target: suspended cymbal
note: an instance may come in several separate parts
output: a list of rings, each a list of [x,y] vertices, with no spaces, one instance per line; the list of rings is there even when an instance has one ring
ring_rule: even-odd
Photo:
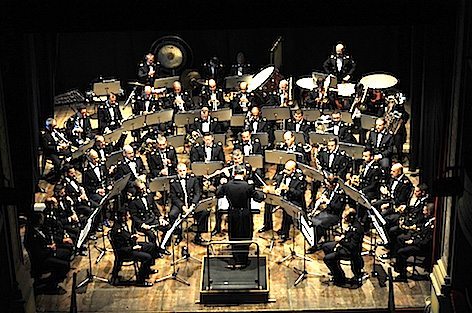
[[[163,66],[170,69],[176,68],[180,66],[183,62],[183,53],[181,49],[175,45],[171,44],[166,44],[159,48],[157,52],[157,59],[160,63]]]
[[[142,86],[140,87],[145,86],[144,84],[137,82],[128,82],[128,85],[137,86]]]
[[[209,84],[207,79],[199,78],[201,79],[197,79],[196,82],[201,85],[208,86],[208,84]]]

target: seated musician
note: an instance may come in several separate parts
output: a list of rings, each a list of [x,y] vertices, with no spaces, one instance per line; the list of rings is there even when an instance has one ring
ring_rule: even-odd
[[[352,79],[352,75],[356,68],[356,64],[352,57],[345,52],[345,47],[343,43],[338,43],[334,48],[335,52],[328,57],[323,64],[323,67],[326,73],[333,75],[337,78],[338,83],[344,81],[346,82]]]
[[[283,136],[284,142],[285,143],[278,144],[276,147],[277,150],[282,150],[288,152],[295,153],[296,155],[296,161],[301,163],[308,164],[309,160],[309,156],[306,154],[308,154],[303,145],[300,143],[297,144],[295,140],[295,136],[294,132],[290,131],[286,131]]]
[[[43,212],[44,219],[43,230],[44,234],[49,238],[52,238],[52,240],[56,245],[56,247],[67,250],[68,255],[72,256],[75,251],[75,246],[74,244],[77,239],[76,237],[71,237],[64,228],[61,222],[59,217],[57,208],[58,204],[56,198],[50,197],[45,200],[45,208]]]
[[[159,136],[157,140],[157,149],[154,149],[146,155],[146,157],[150,173],[151,178],[176,175],[177,173],[176,167],[178,162],[177,158],[177,154],[175,148],[168,144],[167,138],[164,136]]]
[[[318,243],[322,238],[326,236],[326,233],[329,228],[339,223],[341,219],[341,216],[347,202],[347,198],[345,193],[340,186],[337,177],[330,175],[325,181],[326,188],[321,195],[316,201],[313,210],[308,215],[312,222],[315,232],[315,242]],[[316,245],[307,249],[307,253],[315,253],[320,247]]]
[[[144,233],[150,243],[154,244],[154,250],[157,251],[156,256],[160,252],[170,254],[169,252],[161,251],[158,245],[158,240],[156,234],[159,229],[161,230],[165,229],[168,223],[161,214],[154,200],[154,194],[148,192],[145,184],[138,179],[135,182],[136,193],[134,197],[128,204],[128,209],[130,213],[134,228],[138,231]]]
[[[357,144],[357,141],[353,134],[351,125],[349,125],[341,120],[342,115],[341,111],[334,111],[331,115],[331,122],[328,123],[326,131],[335,135],[338,136],[340,142],[348,143]]]
[[[316,87],[312,90],[309,91],[305,99],[304,104],[306,108],[317,109],[321,111],[326,110],[331,110],[335,109],[335,93],[328,90],[328,86],[325,86],[325,81],[322,77],[318,77],[315,83]]]
[[[406,204],[413,188],[413,186],[410,180],[403,172],[403,167],[401,163],[396,163],[392,165],[389,178],[385,185],[380,187],[381,199],[373,203],[374,207],[381,209],[381,213],[384,215],[391,213],[394,209],[394,207]]]
[[[193,104],[192,100],[190,96],[187,92],[182,90],[181,82],[175,81],[172,86],[173,89],[171,93],[168,94],[166,107],[173,108],[175,113],[180,112],[186,112],[193,109]]]
[[[98,126],[100,133],[106,133],[114,130],[122,126],[123,117],[115,94],[111,92],[108,96],[108,100],[103,104],[99,105],[98,110]]]
[[[344,180],[345,180],[349,173],[350,174],[352,163],[352,158],[347,155],[345,151],[339,149],[338,139],[333,137],[334,138],[329,139],[326,147],[320,150],[317,155],[317,162],[321,169],[322,170],[339,177]]]
[[[202,106],[206,106],[207,107],[212,111],[217,111],[217,110],[228,106],[224,98],[223,90],[218,88],[217,87],[216,81],[213,79],[209,79],[208,82],[208,88],[202,91],[201,97],[202,99]]]
[[[302,132],[304,134],[305,142],[309,142],[309,132],[313,130],[313,126],[311,122],[307,121],[304,117],[303,111],[301,109],[297,109],[293,114],[293,118],[288,119],[286,123],[286,128],[284,128],[288,131],[298,132]]]
[[[267,106],[273,106],[282,107],[291,106],[293,105],[292,96],[288,93],[290,92],[289,88],[289,84],[287,80],[284,79],[280,81],[278,86],[278,90],[274,92],[269,94],[266,103]]]
[[[153,95],[152,92],[152,87],[148,85],[146,85],[142,94],[138,96],[134,105],[132,111],[134,115],[139,115],[148,113],[156,111],[159,111],[163,105],[160,100],[156,100]]]
[[[110,237],[115,255],[115,259],[139,261],[140,265],[136,282],[137,286],[145,287],[149,287],[154,284],[145,280],[150,277],[149,276],[158,272],[159,271],[150,268],[155,264],[155,259],[159,256],[155,248],[155,244],[144,242],[136,242],[139,236],[131,231],[128,225],[129,213],[125,210],[119,210],[117,213],[117,217],[110,232]],[[115,265],[112,272],[112,284],[118,284],[119,282],[118,275],[120,268]]]
[[[323,260],[330,271],[332,275],[332,279],[322,283],[328,283],[331,281],[337,286],[344,287],[349,285],[354,286],[359,286],[362,282],[362,271],[364,264],[361,254],[362,250],[362,244],[364,233],[361,225],[356,217],[356,210],[352,208],[347,208],[342,213],[342,236],[336,236],[334,241],[328,242],[322,245],[322,248],[325,254]],[[341,267],[340,261],[344,259],[349,259],[351,262],[351,269],[354,275],[350,280],[347,280],[344,272]]]
[[[145,55],[144,59],[138,66],[138,77],[140,82],[144,84],[148,84],[152,86],[157,75],[158,66],[159,62],[155,63],[155,57],[153,53],[150,52]]]
[[[241,134],[241,141],[237,140],[233,142],[234,148],[234,150],[239,150],[242,152],[244,156],[255,155],[262,155],[263,153],[263,149],[260,140],[257,138],[252,139],[251,136],[251,132],[249,129],[245,129]]]
[[[255,106],[251,108],[251,113],[246,117],[245,122],[245,129],[249,129],[252,133],[266,133],[270,132],[270,129],[269,124],[266,118],[261,116],[260,108],[256,106]]]
[[[204,105],[200,111],[200,117],[196,117],[193,124],[190,127],[191,132],[193,137],[196,138],[200,137],[206,133],[221,133],[221,126],[217,118],[211,117],[211,113],[208,106]]]
[[[53,165],[53,170],[50,175],[56,179],[60,178],[61,172],[61,167],[63,162],[68,162],[71,158],[70,143],[64,134],[60,133],[56,128],[57,124],[56,120],[52,118],[47,118],[45,125],[45,129],[42,133],[41,140],[41,146],[43,150],[43,157],[52,161]]]
[[[97,207],[98,203],[90,201],[83,185],[78,182],[76,175],[76,171],[74,167],[70,165],[65,165],[63,169],[64,173],[64,177],[61,183],[65,185],[66,195],[70,197],[74,202],[76,212],[84,216],[88,217],[92,211],[91,207]]]
[[[179,163],[177,166],[177,178],[170,181],[170,196],[172,203],[171,209],[169,213],[169,221],[171,225],[176,221],[179,216],[196,207],[200,200],[202,195],[202,187],[200,184],[200,180],[193,174],[187,173],[187,166],[183,163]],[[205,210],[193,214],[197,225],[197,231],[192,242],[198,245],[202,245],[207,242],[201,238],[201,233],[208,231],[207,230],[207,225],[209,212]],[[175,231],[177,237],[175,243],[177,246],[182,240],[182,228],[178,227]]]
[[[141,177],[142,182],[147,180],[142,176],[146,175],[144,164],[140,156],[135,156],[135,152],[133,148],[129,145],[125,145],[123,148],[123,155],[124,157],[117,165],[114,179],[117,180],[125,176],[131,172],[131,175],[127,185],[128,189],[127,191],[131,194],[134,194],[134,189],[133,182],[137,179]]]
[[[254,94],[247,91],[248,86],[248,82],[240,82],[239,85],[239,90],[235,95],[231,103],[231,107],[233,114],[237,114],[248,113],[255,104],[255,101]]]
[[[191,162],[201,162],[220,161],[224,162],[225,158],[222,143],[214,143],[214,136],[210,133],[205,133],[203,137],[204,143],[203,145],[197,143],[192,146],[190,153],[190,158]]]
[[[375,128],[370,131],[366,146],[374,151],[374,159],[379,162],[380,166],[386,171],[390,168],[392,153],[393,155],[393,138],[391,134],[387,130],[385,126],[385,120],[382,118],[378,118],[375,123]]]
[[[106,162],[107,158],[110,154],[123,148],[125,140],[126,140],[128,134],[127,132],[123,132],[119,139],[116,143],[107,143],[102,135],[96,135],[94,144],[91,148],[91,150],[94,150],[99,156],[101,162]]]
[[[86,107],[82,105],[78,107],[77,112],[67,120],[66,125],[66,129],[68,137],[76,146],[80,146],[88,141],[93,138],[90,115],[89,117]]]
[[[219,185],[224,184],[231,180],[235,178],[235,167],[239,165],[244,166],[245,170],[245,174],[244,178],[249,184],[254,185],[254,181],[252,168],[250,164],[244,162],[244,156],[240,149],[234,149],[231,155],[233,159],[227,163],[223,169],[218,171],[221,173],[220,178]],[[222,208],[219,207],[220,202],[218,202],[216,217],[215,228],[213,229],[212,234],[214,236],[221,232],[222,213],[221,210]]]
[[[281,196],[285,199],[304,210],[306,209],[305,200],[306,178],[300,169],[297,169],[297,163],[292,160],[286,161],[286,163],[283,171],[277,173],[274,179],[275,182],[273,186],[275,190],[274,193]],[[280,235],[282,243],[288,240],[290,227],[293,222],[291,217],[284,211],[283,213],[282,228],[276,232]],[[273,227],[272,218],[274,206],[269,204],[265,204],[264,215],[264,225],[258,232],[264,232],[272,229]],[[269,187],[265,187],[264,190],[266,193],[270,191]]]
[[[425,264],[430,263],[431,245],[433,236],[434,222],[433,212],[434,208],[434,203],[423,204],[421,216],[414,228],[413,228],[407,233],[398,237],[397,240],[397,247],[395,254],[396,261],[394,267],[395,271],[400,274],[394,278],[394,281],[401,282],[407,282],[407,259],[411,256],[422,255],[426,256]]]
[[[101,162],[98,153],[94,150],[89,150],[88,156],[89,164],[82,177],[84,187],[87,195],[89,199],[97,203],[99,203],[104,196],[108,187],[108,182],[109,172],[106,167],[105,163]]]
[[[60,294],[64,294],[67,292],[57,284],[61,282],[65,279],[70,269],[70,261],[71,255],[68,249],[59,248],[54,241],[50,233],[49,235],[44,227],[44,218],[42,214],[37,212],[32,215],[31,222],[27,226],[25,234],[24,245],[30,256],[31,268],[31,273],[35,281],[35,285],[39,285],[39,279],[41,274],[50,271],[51,275],[46,283],[45,291],[46,290],[51,293]]]
[[[380,193],[381,179],[383,175],[382,171],[377,161],[374,160],[373,153],[372,149],[366,148],[363,153],[363,165],[360,170],[358,183],[359,191],[363,193],[368,199],[372,201],[380,198]]]

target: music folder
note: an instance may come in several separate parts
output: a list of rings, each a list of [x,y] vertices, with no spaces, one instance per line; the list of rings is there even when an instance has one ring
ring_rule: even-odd
[[[329,133],[323,133],[311,132],[309,133],[310,143],[313,144],[319,144],[326,145],[329,139],[334,138],[338,139],[338,143],[339,141],[338,135],[337,137],[336,135]]]
[[[231,108],[224,108],[220,109],[216,110],[218,111],[213,111],[211,112],[211,116],[218,119],[218,121],[230,121],[232,118],[232,112]]]
[[[233,114],[230,121],[230,126],[233,127],[244,127],[245,123],[246,114]]]
[[[364,129],[369,130],[375,127],[375,123],[378,118],[379,117],[363,114],[361,114],[361,128]]]
[[[319,119],[321,115],[321,113],[319,110],[315,109],[302,109],[304,118],[308,121],[314,122],[315,121]]]
[[[152,125],[164,123],[172,121],[174,111],[171,109],[166,109],[168,110],[163,110],[145,115],[146,117],[146,125]]]
[[[149,182],[149,189],[153,192],[159,192],[170,191],[170,180],[171,180],[177,177],[176,175],[171,175],[173,176],[169,176],[157,177],[153,179]]]
[[[195,162],[191,163],[191,168],[193,173],[197,176],[201,176],[210,175],[214,173],[216,171],[223,168],[224,164],[220,161],[211,161],[209,162]]]
[[[262,155],[250,155],[244,157],[244,161],[250,164],[253,169],[265,168],[264,167],[264,160]]]
[[[144,127],[145,125],[146,115],[138,115],[140,116],[136,116],[123,121],[122,126],[122,128],[126,131],[136,130]]]
[[[288,107],[268,107],[264,106],[261,110],[262,117],[264,117],[268,120],[272,120],[272,121],[289,119],[291,117],[290,108]]]
[[[284,151],[276,150],[266,150],[265,153],[265,157],[266,163],[277,164],[285,164],[287,161],[292,160],[296,162],[297,160],[297,155],[299,155],[299,153],[288,152]]]
[[[196,117],[199,117],[200,113],[199,111],[190,111],[186,112],[180,112],[175,114],[174,117],[174,121],[177,127],[182,127],[188,125],[190,125],[194,123]]]

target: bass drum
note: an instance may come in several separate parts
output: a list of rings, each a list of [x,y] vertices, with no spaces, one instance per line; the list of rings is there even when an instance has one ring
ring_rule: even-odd
[[[270,65],[265,67],[253,76],[248,86],[248,92],[261,92],[270,93],[276,91],[278,88],[279,83],[283,78],[278,69]]]

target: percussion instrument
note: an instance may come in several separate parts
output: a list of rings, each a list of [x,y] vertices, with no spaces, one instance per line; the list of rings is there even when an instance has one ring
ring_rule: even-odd
[[[253,76],[248,86],[248,93],[259,89],[270,92],[277,90],[279,82],[282,78],[282,76],[274,66],[267,66],[259,72]]]
[[[316,83],[313,79],[312,77],[304,77],[297,80],[296,83],[297,86],[303,89],[312,90],[316,88],[317,87]]]
[[[389,88],[394,86],[398,83],[398,79],[393,76],[389,74],[382,73],[379,73],[375,74],[370,74],[363,77],[361,79],[359,82],[360,83],[366,88],[377,89],[384,89]]]
[[[137,82],[128,82],[127,84],[129,85],[141,87],[144,87],[145,85],[141,83]]]
[[[177,75],[181,73],[184,69],[189,67],[192,63],[193,55],[190,46],[181,38],[177,36],[165,36],[156,40],[152,45],[150,51],[152,51],[160,65],[159,71],[166,74]]]
[[[349,97],[353,96],[355,93],[355,84],[351,83],[341,83],[337,85],[337,88],[338,96]]]

